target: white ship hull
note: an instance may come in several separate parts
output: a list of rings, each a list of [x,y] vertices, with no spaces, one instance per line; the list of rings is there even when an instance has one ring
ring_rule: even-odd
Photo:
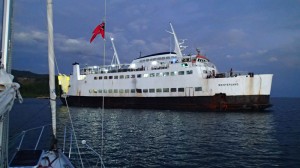
[[[250,74],[215,78],[207,78],[207,75],[202,73],[201,67],[193,66],[191,62],[189,67],[181,67],[181,64],[172,64],[166,69],[150,70],[97,74],[92,73],[84,75],[79,75],[79,65],[74,65],[74,75],[71,75],[69,92],[61,99],[65,104],[65,97],[69,105],[74,106],[101,107],[103,96],[106,108],[132,108],[186,110],[194,110],[198,111],[209,110],[228,110],[251,109],[256,109],[260,110],[271,106],[269,100],[273,74],[248,75]],[[178,74],[171,76],[171,72],[184,72],[183,76]],[[120,76],[124,76],[124,79],[120,79]],[[167,77],[162,74],[169,74]],[[149,75],[155,75],[152,77]]]

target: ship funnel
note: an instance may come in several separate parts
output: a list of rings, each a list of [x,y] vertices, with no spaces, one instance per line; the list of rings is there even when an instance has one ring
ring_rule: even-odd
[[[73,75],[75,78],[75,79],[79,80],[80,72],[80,70],[79,63],[76,62],[72,64],[73,66]]]

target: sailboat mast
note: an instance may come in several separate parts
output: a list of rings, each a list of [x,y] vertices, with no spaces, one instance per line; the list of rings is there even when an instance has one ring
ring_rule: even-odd
[[[55,138],[56,136],[56,102],[55,83],[55,69],[54,54],[54,50],[53,31],[53,16],[52,7],[53,5],[52,0],[47,0],[47,13],[48,31],[48,54],[49,72],[49,86],[50,98],[50,102],[52,118],[52,124],[53,134]]]
[[[9,73],[10,73],[11,69],[10,64],[11,66],[11,58],[10,60],[11,54],[11,48],[12,50],[11,41],[11,36],[12,28],[11,30],[12,24],[13,4],[13,0],[4,0],[3,3],[3,11],[2,36],[2,41],[1,60],[0,65],[4,67],[2,68]]]

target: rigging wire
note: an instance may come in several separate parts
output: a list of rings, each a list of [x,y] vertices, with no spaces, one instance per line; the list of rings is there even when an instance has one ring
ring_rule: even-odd
[[[84,167],[81,155],[79,148],[79,147],[76,134],[74,127],[74,126],[71,114],[70,115],[70,111],[66,97],[64,97],[66,104],[67,109],[69,116],[71,127],[72,130],[74,135],[76,147],[77,147],[80,160],[82,168],[83,167]]]
[[[75,143],[78,150],[78,154],[80,159],[81,166],[84,167],[80,151],[78,143],[78,141],[74,127],[73,121],[72,118],[69,107],[66,97],[64,97],[66,103],[67,111],[68,112],[71,126],[71,131],[73,132],[75,140]],[[54,61],[55,59],[56,66],[58,73],[59,75],[60,73],[56,59],[56,56],[54,56]]]
[[[41,113],[42,110],[43,112],[46,107],[49,107],[50,103],[48,102],[44,104],[40,109],[36,110],[36,112],[31,116],[36,116],[34,117],[33,117],[29,120],[27,120],[21,125],[16,129],[12,131],[11,129],[11,132],[20,132],[21,130],[21,129],[25,128],[29,125],[32,125],[33,121],[37,121],[35,120],[41,117],[38,116],[43,115],[45,114]]]

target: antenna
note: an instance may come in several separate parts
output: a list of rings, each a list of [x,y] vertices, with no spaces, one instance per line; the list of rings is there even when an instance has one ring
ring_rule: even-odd
[[[196,47],[197,55],[200,55],[200,50],[201,49],[197,48]]]

